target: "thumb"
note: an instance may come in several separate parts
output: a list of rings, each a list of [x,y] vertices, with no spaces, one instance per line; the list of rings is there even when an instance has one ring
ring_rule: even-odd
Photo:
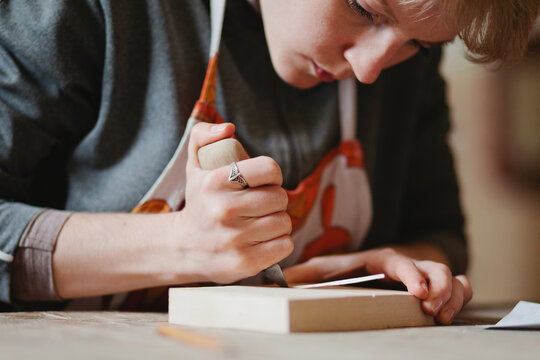
[[[201,122],[193,126],[190,135],[188,149],[188,158],[186,167],[186,171],[188,175],[192,172],[201,167],[198,157],[198,150],[202,147],[225,138],[231,137],[235,131],[235,126],[231,123],[213,124],[211,123]]]

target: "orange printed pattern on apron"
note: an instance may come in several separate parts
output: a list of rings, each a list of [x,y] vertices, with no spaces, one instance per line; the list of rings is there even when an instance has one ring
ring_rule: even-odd
[[[360,142],[356,140],[350,140],[346,141],[342,141],[339,146],[331,150],[323,159],[314,172],[300,183],[296,190],[287,191],[289,198],[289,203],[287,211],[291,217],[293,227],[293,231],[302,226],[304,221],[314,205],[320,186],[320,182],[322,175],[328,164],[338,156],[345,156],[348,167],[353,167],[364,168],[364,156]],[[321,221],[324,228],[324,233],[305,246],[298,261],[303,262],[315,256],[325,255],[345,252],[351,242],[351,235],[347,229],[339,227],[333,227],[331,223],[334,212],[336,186],[332,184],[327,186],[323,191],[322,202],[322,217]]]
[[[359,141],[343,141],[339,146],[333,149],[325,156],[311,175],[299,183],[296,189],[287,191],[289,202],[287,211],[291,217],[293,229],[301,227],[306,216],[312,208],[319,190],[319,184],[323,172],[331,161],[338,155],[343,154],[347,159],[347,163],[349,167],[355,167],[364,168],[364,155]]]
[[[331,185],[324,190],[322,208],[322,221],[324,228],[324,233],[319,237],[315,239],[305,247],[299,259],[300,262],[304,262],[313,257],[321,255],[325,255],[333,253],[341,253],[346,251],[351,241],[351,235],[346,229],[339,227],[332,227],[331,224],[335,201],[335,186]]]
[[[347,165],[350,167],[355,167],[364,168],[365,165],[364,160],[364,154],[361,145],[360,141],[354,141],[348,140],[350,141],[343,141],[339,147],[340,153],[344,155],[347,159]]]
[[[166,201],[161,199],[151,199],[142,204],[136,206],[132,211],[132,213],[164,213],[171,212],[172,210]]]

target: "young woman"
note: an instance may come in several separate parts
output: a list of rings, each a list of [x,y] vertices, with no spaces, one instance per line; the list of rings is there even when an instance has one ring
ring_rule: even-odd
[[[539,7],[536,0],[497,1],[395,0],[284,0],[228,1],[219,50],[216,106],[225,124],[199,123],[192,128],[187,120],[198,97],[207,68],[211,28],[209,1],[93,0],[75,2],[63,0],[25,1],[2,1],[0,9],[0,300],[12,307],[113,294],[145,288],[201,282],[229,283],[242,280],[256,284],[260,270],[280,261],[289,282],[318,281],[356,272],[384,273],[421,299],[425,312],[448,324],[473,295],[465,272],[467,255],[455,176],[446,138],[448,118],[443,82],[437,72],[441,45],[460,35],[479,61],[513,61],[520,57]],[[167,213],[140,214],[128,213],[145,199],[177,150],[185,155],[185,177],[177,179],[180,196]],[[227,180],[231,170],[229,166],[203,171],[196,154],[201,146],[235,135],[252,157],[235,165],[248,187]],[[349,78],[357,78],[355,101],[343,100],[355,89],[337,84]]]

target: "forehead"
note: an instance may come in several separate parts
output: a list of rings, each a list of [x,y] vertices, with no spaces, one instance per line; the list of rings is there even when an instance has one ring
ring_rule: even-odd
[[[397,4],[408,9],[412,13],[411,15],[415,16],[419,20],[433,15],[433,9],[440,3],[436,0],[396,0]],[[380,0],[388,7],[388,2],[393,0]]]
[[[456,36],[457,30],[452,26],[448,18],[449,14],[444,14],[441,0],[369,0],[373,2],[378,2],[389,12],[391,19],[405,31],[412,38],[427,42],[434,42],[436,43],[450,41]]]

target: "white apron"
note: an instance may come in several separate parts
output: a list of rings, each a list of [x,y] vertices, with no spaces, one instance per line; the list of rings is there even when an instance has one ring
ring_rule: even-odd
[[[306,260],[314,256],[355,251],[359,250],[370,225],[372,214],[371,196],[367,176],[365,171],[362,147],[356,136],[357,112],[356,79],[340,81],[339,88],[341,136],[341,143],[328,152],[312,174],[302,181],[296,189],[287,191],[289,198],[288,212],[293,222],[292,236],[295,248],[292,254],[279,263],[283,267],[287,267]],[[214,107],[217,72],[218,51],[224,15],[225,0],[211,0],[212,34],[209,65],[200,98],[194,108],[183,135],[174,155],[156,182],[138,204],[133,212],[164,212],[181,210],[184,203],[188,149],[188,143],[192,127],[200,121],[219,123],[224,121]],[[128,310],[156,310],[167,304],[166,291],[153,289],[141,291],[132,292],[122,308]],[[259,276],[255,281],[259,281],[263,278]],[[118,304],[120,298],[112,302]],[[253,279],[246,283],[254,283]]]

